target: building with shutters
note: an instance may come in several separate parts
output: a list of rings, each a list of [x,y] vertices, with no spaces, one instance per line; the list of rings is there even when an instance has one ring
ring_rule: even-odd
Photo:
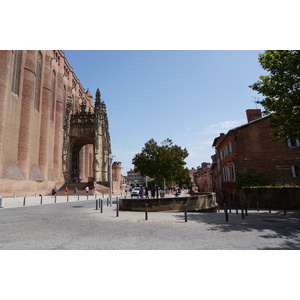
[[[273,142],[273,135],[269,125],[270,121],[270,116],[262,117],[261,109],[250,109],[246,111],[248,123],[230,130],[226,134],[222,133],[214,139],[213,146],[215,149],[215,153],[212,157],[212,167],[211,167],[214,190],[217,195],[217,200],[220,204],[226,201],[234,202],[239,201],[239,189],[236,182],[239,175],[252,171],[265,175],[269,182],[273,184],[285,184],[300,185],[300,144],[299,140],[291,141],[292,140]]]

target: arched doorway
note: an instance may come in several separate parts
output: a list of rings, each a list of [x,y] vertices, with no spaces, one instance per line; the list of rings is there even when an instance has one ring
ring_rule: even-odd
[[[105,103],[101,99],[99,88],[96,93],[95,107],[87,107],[84,101],[81,102],[80,109],[74,114],[72,110],[72,96],[68,94],[64,131],[63,164],[63,169],[66,182],[70,182],[81,177],[84,181],[107,182],[108,180],[109,166],[109,156],[111,153],[111,147],[108,122]]]
[[[79,180],[81,177],[83,181],[94,181],[93,167],[94,155],[94,142],[92,138],[84,137],[80,137],[73,140],[71,147],[71,176],[72,180]]]

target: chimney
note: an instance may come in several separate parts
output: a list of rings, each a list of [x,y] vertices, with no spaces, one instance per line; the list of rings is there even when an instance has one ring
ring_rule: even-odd
[[[248,123],[257,119],[260,119],[262,116],[261,109],[250,109],[246,110],[246,112]]]

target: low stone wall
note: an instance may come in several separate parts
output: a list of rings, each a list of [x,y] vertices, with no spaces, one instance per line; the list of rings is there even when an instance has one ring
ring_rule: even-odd
[[[208,211],[215,212],[217,208],[216,196],[215,193],[203,193],[193,196],[182,197],[150,198],[123,198],[119,199],[119,209],[129,211],[145,211],[145,205],[148,204],[148,211],[152,212],[159,211],[168,211],[173,210],[180,211],[184,211],[185,207],[185,204],[187,204],[187,211]]]
[[[248,203],[249,207],[256,208],[258,202],[259,208],[266,208],[270,207],[276,209],[300,209],[300,188],[270,188],[266,189],[264,188],[260,188],[254,189],[246,188],[240,190],[240,198],[242,203]]]

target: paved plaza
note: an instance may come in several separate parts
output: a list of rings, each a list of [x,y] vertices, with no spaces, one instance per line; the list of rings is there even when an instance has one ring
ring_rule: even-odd
[[[300,211],[287,211],[286,215],[282,211],[250,210],[243,220],[240,210],[237,215],[235,209],[229,214],[229,221],[227,222],[223,211],[216,213],[204,213],[188,212],[187,223],[183,212],[149,212],[147,221],[144,212],[120,211],[117,217],[116,200],[114,196],[111,207],[105,197],[103,203],[103,212],[96,210],[96,201],[91,195],[88,201],[86,196],[76,197],[70,196],[67,203],[67,197],[59,196],[56,200],[50,196],[44,196],[40,205],[41,197],[28,197],[24,206],[24,198],[14,198],[4,199],[4,208],[0,208],[0,249],[14,250],[12,249],[62,250],[67,249],[74,250],[79,249],[104,250],[137,250],[141,249],[146,250],[156,249],[167,250],[196,250],[200,249],[215,250],[239,250],[300,249]]]

